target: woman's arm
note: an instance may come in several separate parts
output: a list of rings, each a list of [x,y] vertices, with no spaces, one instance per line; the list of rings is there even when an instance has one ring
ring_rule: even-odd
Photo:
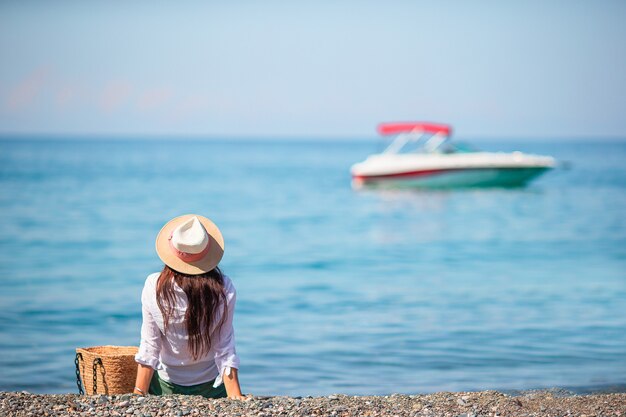
[[[133,393],[137,394],[144,395],[148,394],[149,387],[154,371],[152,367],[142,364],[138,364],[137,375],[136,379],[135,386]]]
[[[142,394],[148,394],[149,385],[155,369],[159,366],[159,356],[162,344],[162,334],[157,324],[148,307],[151,303],[154,292],[154,281],[150,275],[147,280],[142,293],[142,315],[141,338],[140,345],[134,360],[138,363],[136,382],[134,386],[140,390],[135,389],[133,393]]]
[[[223,382],[229,398],[243,399],[238,378],[239,359],[236,353],[233,322],[236,300],[236,291],[230,279],[226,278],[226,316],[220,330],[219,335],[216,341],[215,352],[215,361],[219,374],[214,384],[214,388]]]
[[[230,368],[230,372],[226,371],[223,377],[223,382],[225,386],[227,392],[228,398],[235,399],[245,399],[241,392],[240,386],[238,378],[238,370],[235,368]]]

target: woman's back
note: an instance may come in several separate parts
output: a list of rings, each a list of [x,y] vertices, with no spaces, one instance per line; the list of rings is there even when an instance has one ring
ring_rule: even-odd
[[[154,325],[142,325],[142,343],[137,358],[138,362],[151,366],[158,371],[160,376],[164,379],[180,385],[193,385],[203,383],[214,379],[220,374],[219,369],[227,366],[236,368],[240,365],[236,355],[234,335],[232,321],[236,299],[236,291],[232,282],[227,276],[223,275],[224,292],[227,305],[227,313],[226,318],[222,324],[223,306],[219,306],[215,310],[215,316],[212,321],[211,330],[212,345],[209,351],[195,360],[189,348],[187,328],[185,317],[188,306],[187,295],[177,284],[173,283],[175,297],[166,332],[164,318],[157,301],[157,283],[161,273],[154,273],[147,277],[142,294],[143,313],[148,315],[148,322]]]

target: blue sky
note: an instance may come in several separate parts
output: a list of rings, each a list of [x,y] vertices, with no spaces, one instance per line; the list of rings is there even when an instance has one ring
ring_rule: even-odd
[[[626,137],[626,1],[446,1],[430,2],[410,1],[220,2],[53,2],[17,1],[0,3],[0,133],[127,135],[180,135],[266,137],[349,137],[374,136],[377,122],[393,120],[426,120],[451,123],[459,136],[492,138],[571,137]]]

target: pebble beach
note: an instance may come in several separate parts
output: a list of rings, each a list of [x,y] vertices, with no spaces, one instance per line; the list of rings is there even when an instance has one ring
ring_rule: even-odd
[[[261,397],[249,396],[245,401],[224,399],[214,400],[196,396],[161,396],[113,395],[82,396],[75,394],[51,394],[41,395],[24,392],[0,392],[0,416],[98,416],[150,417],[211,416],[259,417],[286,416],[409,416],[413,417],[424,416],[469,417],[494,416],[618,416],[626,416],[626,393],[586,395],[572,395],[565,390],[527,391],[517,396],[494,391],[449,393],[445,392],[421,395],[358,396],[332,395],[321,397]]]

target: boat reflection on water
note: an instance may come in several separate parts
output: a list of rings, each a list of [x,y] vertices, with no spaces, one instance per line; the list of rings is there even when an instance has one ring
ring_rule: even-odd
[[[366,160],[353,165],[351,169],[353,187],[358,188],[368,187],[445,189],[450,188],[483,187],[522,187],[533,179],[556,166],[554,157],[526,154],[518,151],[509,153],[476,151],[453,143],[450,139],[452,130],[450,126],[443,124],[416,122],[403,123],[383,123],[378,126],[378,131],[382,136],[397,135],[394,141],[381,153],[368,156]]]

